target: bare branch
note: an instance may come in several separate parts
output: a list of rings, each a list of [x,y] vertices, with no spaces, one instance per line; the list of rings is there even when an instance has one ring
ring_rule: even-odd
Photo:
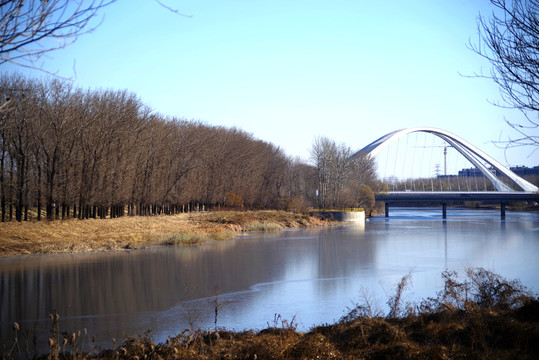
[[[65,47],[75,42],[79,36],[93,31],[100,23],[92,23],[98,11],[117,0],[79,0],[75,1],[63,0],[42,1],[36,0],[16,0],[14,1],[4,2],[0,8],[0,65],[8,62],[20,66],[32,68],[39,68],[36,63],[45,53]]]
[[[475,44],[470,41],[469,48],[476,53],[490,62],[492,66],[490,75],[474,74],[475,77],[490,78],[499,85],[501,98],[505,102],[505,106],[493,102],[496,106],[513,108],[521,111],[525,119],[523,124],[506,121],[508,125],[523,137],[496,142],[499,144],[504,143],[508,147],[523,145],[539,146],[539,136],[531,135],[532,131],[539,130],[539,0],[490,0],[496,9],[501,12],[499,16],[494,11],[489,19],[481,15],[477,18],[479,38],[479,42]]]
[[[172,12],[176,14],[185,17],[190,18],[193,16],[191,15],[187,15],[183,13],[181,13],[178,9],[174,9],[160,1],[161,0],[155,0],[159,5]]]

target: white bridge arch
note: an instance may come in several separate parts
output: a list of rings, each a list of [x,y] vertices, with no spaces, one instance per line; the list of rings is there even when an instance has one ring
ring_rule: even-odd
[[[394,141],[401,137],[414,132],[422,132],[432,134],[440,138],[449,144],[480,170],[485,177],[491,181],[497,191],[514,192],[515,190],[506,185],[493,174],[481,161],[482,160],[487,163],[493,168],[506,176],[522,191],[531,192],[535,192],[539,191],[538,187],[523,179],[494,159],[470,143],[456,135],[441,129],[430,127],[414,127],[399,130],[389,133],[379,138],[352,155],[352,158],[363,156],[374,156],[380,151]]]

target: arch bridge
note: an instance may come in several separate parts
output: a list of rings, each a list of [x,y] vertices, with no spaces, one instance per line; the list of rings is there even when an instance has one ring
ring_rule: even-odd
[[[526,180],[522,178],[490,156],[462,138],[454,134],[444,130],[432,127],[415,127],[394,131],[383,136],[369,144],[354,154],[351,158],[366,157],[373,157],[397,139],[414,132],[429,133],[441,139],[447,143],[477,168],[492,184],[496,191],[467,192],[455,191],[434,191],[430,192],[422,191],[400,191],[374,195],[376,200],[385,202],[385,217],[389,216],[389,205],[396,203],[422,203],[429,202],[442,203],[444,220],[446,216],[446,207],[448,203],[468,201],[497,202],[501,204],[501,217],[505,218],[505,207],[507,202],[516,201],[526,201],[539,202],[539,188]],[[503,174],[511,186],[501,181],[494,173]]]

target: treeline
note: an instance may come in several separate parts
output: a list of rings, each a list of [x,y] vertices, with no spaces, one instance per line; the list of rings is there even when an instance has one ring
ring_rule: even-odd
[[[29,209],[35,209],[35,218],[40,219],[43,211],[48,219],[73,217],[82,218],[131,215],[167,214],[201,208],[221,206],[259,208],[284,206],[278,203],[283,196],[299,196],[306,193],[302,166],[296,166],[278,147],[256,139],[241,130],[210,126],[201,123],[163,117],[151,111],[131,92],[105,90],[91,91],[74,88],[70,82],[54,79],[40,81],[17,75],[2,75],[0,85],[2,100],[0,131],[0,197],[2,222],[10,219],[27,220]]]
[[[62,219],[73,217],[81,219],[141,215],[169,214],[197,210],[209,210],[218,208],[255,209],[267,208],[304,210],[319,203],[317,168],[286,156],[282,150],[270,143],[259,140],[239,129],[212,126],[199,122],[165,117],[154,112],[143,104],[135,94],[124,91],[78,89],[70,82],[55,78],[36,80],[17,74],[0,76],[0,204],[1,220]]]

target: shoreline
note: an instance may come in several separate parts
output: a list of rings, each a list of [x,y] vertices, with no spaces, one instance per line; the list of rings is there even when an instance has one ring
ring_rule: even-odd
[[[85,220],[71,219],[65,220],[21,222],[7,222],[0,224],[0,258],[27,254],[80,253],[102,251],[113,251],[145,248],[151,246],[188,246],[201,244],[211,241],[235,238],[243,232],[254,231],[276,231],[288,228],[310,227],[334,225],[339,223],[319,217],[274,210],[259,210],[257,211],[235,211],[197,212],[168,215],[123,217],[112,219],[89,219]]]

